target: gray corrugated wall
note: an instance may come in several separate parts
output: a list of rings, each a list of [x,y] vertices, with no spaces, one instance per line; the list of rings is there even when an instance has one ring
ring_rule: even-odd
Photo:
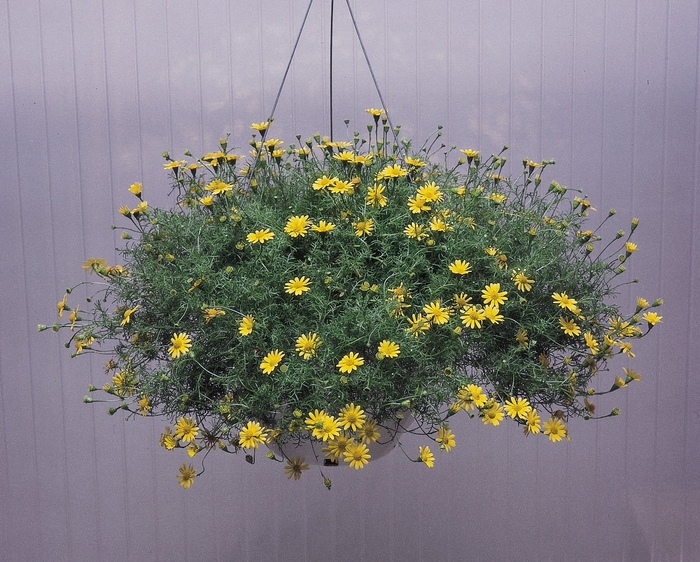
[[[486,429],[477,419],[455,422],[458,449],[438,456],[434,470],[407,462],[399,452],[360,471],[337,471],[330,493],[314,473],[288,483],[278,464],[264,461],[251,466],[236,456],[210,455],[204,475],[187,491],[174,478],[183,456],[157,446],[163,422],[108,417],[103,406],[82,404],[87,385],[105,382],[100,358],[70,358],[57,335],[36,332],[37,322],[51,323],[65,288],[82,278],[81,263],[89,255],[114,259],[118,235],[109,230],[132,182],[142,181],[150,204],[167,203],[161,152],[202,154],[229,131],[245,153],[250,122],[263,120],[269,113],[307,3],[276,0],[1,0],[0,5],[0,242],[0,558],[10,561],[458,560],[655,561],[700,559],[700,365],[698,146],[699,9],[694,0],[396,0],[351,2],[388,109],[405,134],[421,140],[442,123],[446,144],[491,153],[508,144],[515,171],[520,157],[557,159],[550,177],[587,193],[601,215],[614,206],[624,229],[632,215],[641,218],[636,240],[640,249],[629,262],[630,277],[641,276],[641,283],[623,290],[620,298],[631,306],[637,295],[665,299],[663,323],[634,349],[643,381],[611,396],[601,407],[621,406],[622,416],[605,422],[573,422],[570,444],[525,439],[514,425]],[[287,141],[328,130],[329,1],[315,1],[276,114],[274,135]],[[335,138],[344,137],[344,118],[361,131],[368,119],[363,109],[380,105],[343,1],[335,2]]]

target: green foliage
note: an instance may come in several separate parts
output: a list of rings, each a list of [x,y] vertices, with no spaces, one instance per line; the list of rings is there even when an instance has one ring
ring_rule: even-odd
[[[377,135],[340,144],[318,139],[280,150],[281,141],[252,139],[253,157],[243,168],[222,139],[221,150],[193,162],[167,160],[177,204],[170,210],[149,208],[143,199],[137,208],[119,210],[132,223],[122,251],[123,269],[93,260],[89,266],[107,283],[93,298],[91,310],[74,319],[76,349],[109,352],[112,382],[103,389],[121,399],[124,409],[172,419],[190,415],[216,437],[234,436],[251,420],[284,434],[303,432],[293,412],[338,412],[348,403],[358,404],[379,423],[409,409],[422,429],[430,434],[456,411],[450,407],[467,384],[481,385],[489,394],[490,405],[522,396],[534,408],[561,416],[591,416],[592,408],[581,400],[595,393],[589,385],[614,354],[627,351],[626,340],[643,336],[638,315],[648,304],[623,317],[613,299],[622,262],[634,251],[623,234],[601,249],[596,231],[584,230],[591,203],[556,183],[542,183],[541,173],[550,162],[523,161],[523,173],[512,180],[501,176],[505,160],[503,153],[483,159],[469,149],[455,167],[431,163],[431,143],[406,158]],[[482,293],[490,287],[505,297],[491,310],[494,322],[483,316],[488,304]],[[314,334],[322,342],[303,357],[297,349],[299,337]],[[337,364],[351,352],[365,361],[345,373]],[[310,279],[307,290],[295,295],[284,288],[294,278]],[[400,346],[397,357],[384,357],[377,349],[386,339]],[[186,334],[190,343],[179,356],[171,351],[175,334]],[[268,374],[260,366],[275,349],[285,354]],[[468,263],[468,272],[451,271],[457,259]],[[249,315],[255,320],[249,334],[240,325]],[[552,296],[556,293],[574,301],[569,307]],[[470,310],[479,321],[471,326],[465,318]]]

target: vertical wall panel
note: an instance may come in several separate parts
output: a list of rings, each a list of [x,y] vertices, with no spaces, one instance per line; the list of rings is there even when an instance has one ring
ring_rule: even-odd
[[[29,353],[28,333],[23,325],[27,322],[25,295],[25,263],[23,251],[21,194],[18,188],[21,174],[17,124],[19,108],[16,99],[21,85],[10,80],[3,80],[0,85],[2,100],[0,147],[6,158],[6,174],[2,182],[3,193],[5,197],[6,220],[0,221],[0,234],[5,243],[0,250],[0,304],[4,321],[0,323],[0,393],[1,419],[3,431],[0,465],[5,476],[1,485],[3,513],[0,537],[4,551],[17,558],[28,558],[38,551],[39,536],[26,537],[24,541],[15,540],[36,520],[38,505],[36,462],[37,451],[33,437],[33,393],[26,369]],[[0,64],[4,76],[13,77],[15,67],[21,63],[16,37],[20,30],[15,20],[17,12],[6,2],[1,4]]]
[[[157,445],[165,421],[107,416],[105,404],[81,404],[88,385],[106,383],[103,357],[69,358],[65,334],[35,333],[37,322],[51,324],[65,288],[90,277],[80,267],[88,256],[117,260],[119,205],[136,203],[127,186],[141,180],[149,204],[168,204],[162,151],[179,158],[187,148],[196,156],[213,149],[227,132],[238,155],[249,153],[250,123],[265,120],[271,109],[308,3],[158,0],[5,0],[0,3],[0,73],[11,78],[0,82],[0,149],[5,157],[0,257],[0,471],[0,549],[8,560],[418,560],[689,560],[699,558],[700,421],[694,401],[700,390],[698,372],[700,245],[698,77],[700,12],[696,2],[507,0],[350,2],[393,123],[418,144],[441,123],[445,147],[476,148],[488,155],[509,144],[509,171],[517,174],[522,157],[557,159],[546,175],[588,195],[602,220],[611,206],[619,211],[609,230],[629,229],[629,219],[639,216],[638,250],[628,262],[629,278],[642,277],[641,283],[620,288],[619,302],[632,307],[637,297],[664,298],[663,323],[634,348],[638,358],[616,360],[596,384],[604,387],[627,365],[641,372],[643,381],[597,401],[602,412],[619,405],[623,415],[600,423],[572,422],[570,444],[524,438],[516,427],[487,428],[477,419],[456,418],[457,449],[439,455],[432,471],[396,453],[361,470],[332,472],[333,490],[327,491],[318,472],[310,471],[298,482],[286,480],[280,465],[259,458],[253,467],[236,456],[211,454],[204,473],[189,491],[179,488],[175,475],[184,458]],[[288,143],[329,131],[329,2],[314,2],[276,110],[272,134]],[[333,126],[336,139],[365,129],[365,108],[381,105],[344,1],[335,1]],[[69,305],[85,307],[86,288],[79,287],[69,295]],[[421,440],[408,436],[402,443],[414,455]]]

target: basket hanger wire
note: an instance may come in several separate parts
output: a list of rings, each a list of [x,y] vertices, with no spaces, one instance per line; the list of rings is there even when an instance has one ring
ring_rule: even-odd
[[[276,96],[268,120],[272,121],[292,63],[314,0],[310,0],[306,9],[300,28],[298,32]],[[334,24],[334,0],[330,2],[330,21],[329,84],[330,134],[331,142],[333,139],[333,123],[334,119],[333,98],[333,46]],[[356,19],[349,0],[345,1],[356,34],[382,107],[386,111],[386,105],[358,27]],[[386,118],[395,140],[400,150],[400,145],[395,129],[387,110]],[[249,187],[255,170],[259,161],[262,150],[258,150],[249,179]],[[261,133],[261,147],[266,138],[269,127]]]

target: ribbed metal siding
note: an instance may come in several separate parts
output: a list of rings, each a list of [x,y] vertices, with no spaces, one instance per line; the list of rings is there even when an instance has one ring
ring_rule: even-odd
[[[37,322],[50,322],[64,289],[82,277],[80,266],[88,255],[114,259],[118,236],[110,230],[130,183],[142,180],[150,204],[167,203],[161,152],[208,152],[227,132],[246,153],[250,122],[263,120],[270,110],[307,3],[299,1],[73,0],[4,0],[0,6],[0,150],[3,160],[0,232],[0,550],[6,560],[488,560],[692,560],[700,557],[700,459],[698,278],[698,4],[692,1],[413,0],[357,1],[351,4],[392,119],[406,135],[420,140],[442,123],[446,145],[495,152],[508,143],[514,172],[521,157],[557,159],[552,178],[586,193],[602,215],[615,206],[619,217],[642,219],[636,238],[640,249],[629,262],[630,277],[642,276],[642,283],[622,290],[620,299],[631,304],[638,295],[665,298],[664,322],[635,349],[642,382],[611,396],[598,407],[621,406],[623,415],[603,423],[572,423],[569,445],[524,438],[515,427],[486,428],[477,420],[457,421],[458,449],[439,456],[434,470],[408,463],[399,452],[359,472],[337,471],[329,493],[318,475],[306,473],[300,482],[287,482],[278,464],[211,455],[205,475],[187,492],[174,479],[182,456],[157,446],[163,423],[141,420],[126,423],[80,401],[89,383],[104,383],[102,363],[96,357],[70,360],[60,337],[35,332]],[[277,111],[274,134],[288,142],[328,129],[329,2],[315,1]],[[345,136],[343,118],[351,119],[350,132],[365,129],[364,108],[380,106],[343,1],[336,2],[334,127],[337,139]]]

